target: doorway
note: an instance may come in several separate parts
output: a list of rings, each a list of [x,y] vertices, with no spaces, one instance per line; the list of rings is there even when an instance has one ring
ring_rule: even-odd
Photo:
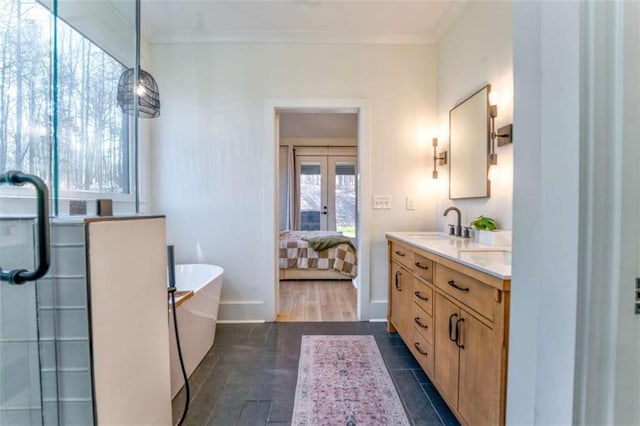
[[[279,188],[278,211],[280,226],[278,240],[278,305],[276,321],[350,321],[357,320],[358,293],[354,279],[356,275],[356,260],[349,271],[340,268],[340,250],[350,250],[353,259],[357,259],[358,231],[357,222],[358,200],[357,183],[358,157],[357,153],[358,131],[358,114],[353,112],[314,111],[294,110],[279,113],[277,117],[277,137],[280,155],[278,173]],[[328,246],[316,247],[313,240],[339,238]]]

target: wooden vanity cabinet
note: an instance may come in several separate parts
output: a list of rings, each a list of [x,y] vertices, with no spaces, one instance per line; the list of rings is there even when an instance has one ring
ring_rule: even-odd
[[[467,425],[501,425],[505,423],[506,379],[510,280],[503,280],[438,255],[391,240],[389,244],[390,249],[399,249],[405,262],[401,265],[395,262],[394,253],[390,250],[390,300],[389,307],[390,331],[398,331],[416,359],[461,423]],[[412,293],[395,291],[395,274],[399,270],[406,289],[405,275],[413,273]],[[404,316],[404,312],[412,312],[409,320]]]
[[[500,356],[496,351],[495,336],[493,330],[476,316],[441,294],[436,294],[435,357],[438,363],[432,378],[445,400],[450,401],[452,406],[457,407],[458,414],[469,424],[495,425],[500,424],[499,413],[500,378],[499,374]]]
[[[408,335],[409,342],[407,343],[410,350],[422,368],[429,374],[433,374],[434,362],[434,355],[433,344],[434,340],[433,311],[433,289],[430,283],[419,277],[414,274],[413,283],[413,289],[411,309],[412,313],[411,318],[413,325],[413,331]]]
[[[412,272],[396,262],[392,262],[390,270],[391,274],[390,297],[391,301],[389,315],[389,323],[393,325],[394,329],[389,331],[398,331],[401,336],[407,336],[412,328],[411,323],[411,310],[409,309],[411,301],[413,285],[412,281],[413,279]]]

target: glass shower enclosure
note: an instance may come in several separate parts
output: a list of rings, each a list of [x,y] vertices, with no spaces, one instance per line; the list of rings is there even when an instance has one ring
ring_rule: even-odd
[[[92,214],[97,199],[110,198],[120,202],[125,211],[134,212],[137,139],[135,118],[123,114],[116,102],[118,79],[124,70],[139,65],[136,55],[135,0],[0,0],[0,425],[52,425],[93,423],[89,339],[87,329],[77,325],[86,321],[86,282],[77,271],[84,271],[85,264],[67,265],[59,253],[76,247],[58,225],[67,221],[70,214]],[[39,179],[48,189],[43,193],[32,183]],[[35,272],[44,270],[47,274],[40,277]],[[49,268],[42,266],[49,259]]]

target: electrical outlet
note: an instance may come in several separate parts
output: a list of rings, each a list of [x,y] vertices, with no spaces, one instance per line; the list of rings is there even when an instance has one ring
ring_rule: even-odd
[[[378,195],[380,196],[374,196],[373,203],[373,208],[376,209],[391,209],[391,197],[389,196],[382,196]]]
[[[413,198],[407,196],[405,200],[406,204],[406,210],[415,210]]]

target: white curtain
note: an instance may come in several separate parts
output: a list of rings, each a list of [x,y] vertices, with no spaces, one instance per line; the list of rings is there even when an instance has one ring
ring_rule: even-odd
[[[287,194],[286,217],[287,229],[294,230],[298,228],[297,220],[297,216],[295,213],[295,197],[296,191],[295,166],[294,162],[295,158],[294,146],[290,145],[288,147],[287,170]]]
[[[279,187],[280,185],[279,216],[280,230],[294,230],[297,225],[295,218],[295,208],[296,180],[295,177],[295,155],[293,146],[280,146],[279,155]]]

